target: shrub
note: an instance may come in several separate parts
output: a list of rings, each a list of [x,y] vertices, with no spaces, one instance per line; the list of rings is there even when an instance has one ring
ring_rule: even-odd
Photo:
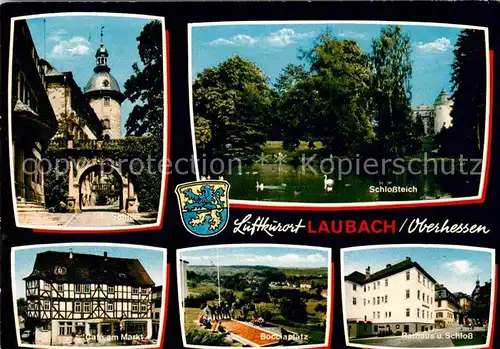
[[[271,311],[262,306],[257,306],[254,312],[254,314],[255,316],[263,318],[265,321],[269,321],[272,318],[273,314]]]
[[[225,339],[225,335],[221,334],[217,334],[205,331],[195,330],[186,330],[186,343],[194,345],[217,346],[231,346]]]

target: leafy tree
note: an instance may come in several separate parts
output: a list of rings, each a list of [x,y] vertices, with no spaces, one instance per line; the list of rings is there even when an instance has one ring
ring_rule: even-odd
[[[28,317],[27,316],[28,303],[26,299],[24,298],[19,298],[18,297],[17,302],[18,315],[23,317],[24,318]]]
[[[484,139],[486,91],[486,54],[484,32],[479,30],[465,29],[459,34],[454,51],[454,61],[452,65],[452,75],[451,79],[453,92],[451,97],[454,103],[451,115],[453,123],[452,130],[456,141],[455,146],[455,155],[462,154],[467,157],[478,157],[482,155]]]
[[[318,303],[314,310],[317,312],[322,313],[326,313],[327,310],[327,306],[324,304]]]
[[[141,64],[136,63],[132,66],[134,73],[124,84],[125,89],[124,94],[132,103],[138,102],[134,107],[126,122],[127,136],[149,136],[145,138],[137,137],[126,143],[124,153],[130,156],[130,159],[141,159],[135,162],[130,168],[134,185],[139,201],[139,210],[144,211],[158,211],[161,189],[162,173],[166,164],[162,164],[163,152],[164,87],[163,64],[163,55],[162,26],[160,21],[156,20],[145,25],[137,40]],[[141,172],[141,166],[145,167]]]
[[[371,59],[372,69],[372,82],[371,86],[373,117],[378,139],[383,155],[404,155],[409,138],[414,137],[412,130],[413,126],[411,115],[411,82],[412,69],[411,60],[411,46],[409,34],[405,34],[400,26],[389,26],[382,29],[379,37],[373,39]]]
[[[134,73],[124,84],[125,89],[124,94],[132,103],[139,101],[140,103],[135,105],[126,122],[127,135],[131,135],[140,136],[148,134],[158,135],[162,140],[163,136],[164,94],[163,87],[164,87],[163,64],[163,55],[162,26],[160,21],[156,20],[145,25],[139,37],[137,37],[139,54],[141,59],[141,65],[135,62],[132,66]]]
[[[359,152],[364,145],[372,142],[375,135],[368,114],[368,106],[366,102],[370,79],[369,57],[363,52],[358,43],[352,40],[337,40],[327,31],[320,36],[312,49],[303,53],[303,59],[307,60],[310,65],[310,79],[306,85],[297,85],[307,92],[309,104],[305,108],[310,110],[307,122],[308,136],[318,138],[331,153],[337,155],[353,154]]]
[[[291,321],[295,321],[303,323],[307,323],[307,307],[306,300],[300,297],[300,294],[296,293],[292,293],[290,297],[286,298],[281,298],[279,302],[280,312],[282,316],[286,319]]]
[[[248,157],[260,151],[260,147],[266,140],[265,130],[268,116],[273,104],[273,94],[268,82],[268,78],[264,76],[260,68],[253,63],[238,56],[233,56],[215,67],[207,68],[197,76],[193,83],[193,101],[194,113],[198,121],[195,126],[199,128],[197,132],[208,133],[198,127],[202,126],[210,128],[211,138],[204,144],[208,154],[219,155]],[[209,123],[201,121],[207,119]]]

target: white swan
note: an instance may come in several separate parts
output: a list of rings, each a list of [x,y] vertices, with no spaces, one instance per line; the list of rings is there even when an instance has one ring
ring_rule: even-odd
[[[203,174],[200,178],[200,180],[205,181],[203,180],[207,180],[206,176],[203,176]]]
[[[280,184],[282,187],[286,187],[288,185],[286,183],[282,183]]]
[[[224,180],[224,177],[223,176],[219,176],[219,180]]]
[[[327,186],[326,189],[327,192],[332,192],[333,188],[332,186]]]
[[[259,184],[258,180],[256,183],[256,186],[257,190],[261,190],[261,192],[264,188],[264,184],[262,183]]]
[[[326,173],[324,176],[324,185],[325,189],[328,187],[330,187],[334,185],[334,180],[332,179],[328,179]]]
[[[209,181],[211,179],[210,175],[208,175],[207,178]]]

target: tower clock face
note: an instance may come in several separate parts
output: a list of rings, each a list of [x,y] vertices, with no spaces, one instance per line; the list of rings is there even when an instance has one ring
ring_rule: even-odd
[[[103,80],[102,84],[104,87],[108,87],[109,85],[109,80],[105,79],[107,80]]]

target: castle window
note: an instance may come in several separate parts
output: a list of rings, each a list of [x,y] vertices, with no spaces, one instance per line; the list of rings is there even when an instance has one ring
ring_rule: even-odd
[[[136,294],[135,295],[139,293],[139,289],[135,287],[133,288],[132,289],[132,294]]]
[[[142,305],[141,303],[141,312],[147,312],[147,305],[143,303]]]
[[[110,294],[114,293],[114,287],[112,286],[108,286],[107,291],[108,294]]]
[[[44,301],[44,310],[50,310],[50,302],[48,301]]]
[[[132,306],[132,312],[138,312],[138,305],[137,303],[133,303]]]
[[[75,287],[75,293],[82,293],[82,285],[80,284],[76,284]]]
[[[353,286],[353,291],[356,291],[357,289],[356,284],[351,285]]]
[[[111,128],[110,127],[110,120],[108,119],[103,119],[102,124],[103,122],[103,127],[107,129]]]
[[[84,284],[84,293],[90,293],[90,285],[88,284]]]
[[[86,313],[90,313],[90,302],[84,302],[84,312]]]
[[[141,288],[141,293],[144,294],[148,294],[148,288]]]
[[[109,106],[110,104],[110,98],[108,97],[104,97],[104,104],[105,106]]]
[[[75,302],[74,305],[74,312],[78,313],[81,312],[81,302]]]
[[[352,299],[353,305],[354,305],[358,304],[357,303],[356,297],[353,297],[353,301]]]
[[[64,286],[63,284],[59,284],[57,285],[57,289],[59,292],[63,292],[64,290]]]
[[[410,271],[407,271],[406,274],[406,280],[410,280]]]
[[[406,317],[410,317],[410,308],[406,308]]]
[[[113,311],[114,309],[114,304],[112,303],[107,303],[107,311]]]

